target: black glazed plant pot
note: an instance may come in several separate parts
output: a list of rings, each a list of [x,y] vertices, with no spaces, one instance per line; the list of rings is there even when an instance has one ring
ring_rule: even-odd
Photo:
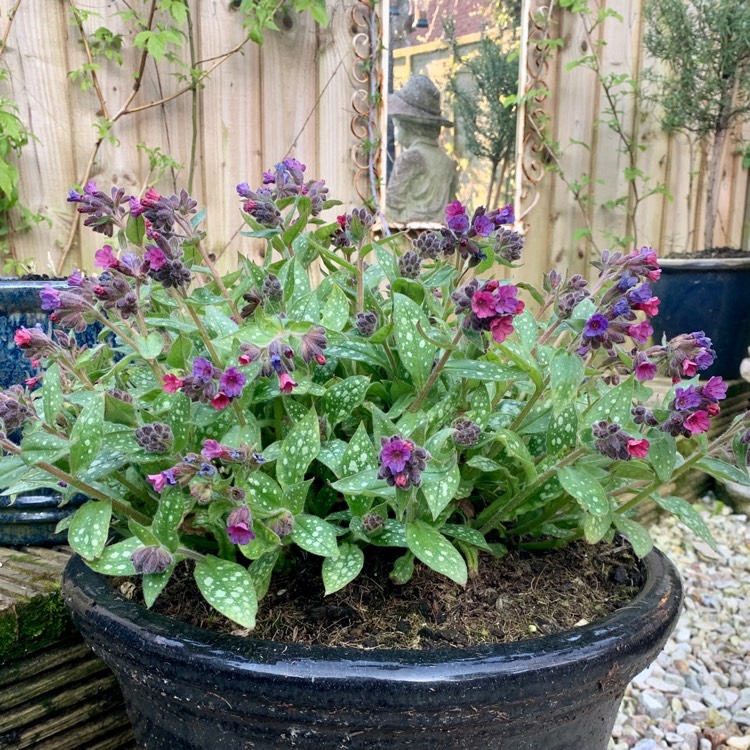
[[[22,384],[32,373],[31,363],[14,343],[15,331],[22,326],[28,328],[40,325],[47,331],[50,325],[47,313],[41,310],[39,292],[47,283],[57,288],[67,287],[65,280],[23,280],[16,278],[0,279],[0,390],[15,384]],[[54,534],[57,523],[76,509],[86,498],[73,501],[62,507],[58,507],[60,496],[52,490],[38,490],[30,494],[20,495],[12,505],[8,496],[0,496],[0,545],[7,546],[65,543],[66,534]],[[79,337],[79,343],[95,344],[100,328],[92,326]]]
[[[104,576],[92,572],[78,556],[71,559],[64,573],[62,594],[78,628],[94,651],[113,669],[121,685],[138,745],[143,750],[275,750],[286,747],[308,750],[392,750],[405,747],[414,750],[605,750],[626,684],[655,658],[677,621],[683,592],[676,568],[657,550],[645,559],[647,581],[635,600],[604,620],[557,635],[512,644],[437,651],[371,651],[291,645],[211,633],[150,612],[119,595]]]
[[[660,298],[659,314],[651,320],[654,331],[654,343],[660,343],[663,333],[669,339],[679,334],[702,330],[711,338],[717,355],[714,365],[702,373],[702,377],[721,376],[727,379],[738,379],[741,360],[748,355],[747,350],[750,343],[750,257],[744,258],[693,259],[671,258],[659,259],[662,270],[661,279],[652,285],[654,294]]]

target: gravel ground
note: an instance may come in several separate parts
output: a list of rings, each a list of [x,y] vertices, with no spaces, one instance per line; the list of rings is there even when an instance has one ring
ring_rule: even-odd
[[[680,571],[685,589],[685,606],[676,628],[656,662],[635,678],[627,690],[615,726],[608,750],[750,750],[750,519],[743,515],[732,515],[731,509],[712,501],[705,501],[703,514],[717,542],[719,549],[715,552],[672,518],[664,518],[651,529],[655,542],[672,560]]]

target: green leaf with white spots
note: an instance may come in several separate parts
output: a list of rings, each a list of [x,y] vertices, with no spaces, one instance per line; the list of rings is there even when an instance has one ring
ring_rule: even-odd
[[[524,441],[515,433],[506,429],[501,429],[496,432],[496,439],[503,444],[509,454],[519,460],[524,468],[526,474],[529,481],[534,481],[537,475],[537,471],[532,457]]]
[[[343,476],[348,477],[366,470],[376,468],[378,465],[377,453],[369,437],[363,421],[359,426],[347,445],[343,453],[341,463],[341,471]]]
[[[68,532],[68,543],[77,553],[87,560],[94,560],[100,557],[104,548],[110,532],[110,523],[112,512],[112,506],[111,501],[95,501],[91,500],[79,508],[72,517]]]
[[[339,547],[339,555],[335,558],[327,557],[322,563],[322,575],[326,596],[340,590],[359,575],[364,565],[364,555],[361,549],[356,545],[344,542]]]
[[[659,480],[666,483],[670,481],[675,467],[677,455],[677,451],[675,438],[665,433],[656,434],[650,439],[650,443],[648,451],[648,458]]]
[[[349,319],[350,311],[349,302],[347,296],[336,283],[333,283],[321,312],[321,325],[330,330],[339,332],[342,331]]]
[[[243,627],[250,629],[254,628],[257,609],[257,598],[253,579],[245,568],[241,565],[211,556],[207,556],[196,564],[194,574],[197,585],[206,601],[219,612]]]
[[[461,479],[458,467],[455,463],[449,470],[433,477],[426,473],[423,474],[423,483],[420,490],[426,501],[433,518],[435,520],[454,498]]]
[[[300,515],[295,517],[294,531],[291,536],[292,541],[300,547],[314,554],[326,557],[334,557],[338,556],[337,538],[335,528],[330,524],[315,516]]]
[[[308,408],[301,403],[291,398],[284,398],[283,403],[284,409],[293,423],[302,420],[307,413]]]
[[[518,340],[525,351],[530,352],[532,351],[537,342],[538,324],[533,314],[528,310],[524,310],[524,312],[514,317],[513,322],[514,328],[518,336]]]
[[[320,450],[320,433],[317,413],[313,407],[305,417],[294,425],[284,439],[277,465],[277,478],[282,487],[297,483],[303,480],[307,469]]]
[[[549,364],[550,386],[554,410],[555,413],[559,413],[575,399],[584,376],[584,361],[578,354],[561,349],[555,355]]]
[[[88,566],[97,573],[113,576],[131,576],[137,574],[131,560],[131,555],[137,549],[143,546],[139,539],[132,537],[112,545],[104,549],[99,559],[87,561]]]
[[[462,585],[467,584],[468,572],[465,560],[452,544],[436,529],[424,521],[418,520],[406,525],[407,546],[416,558],[437,572]]]
[[[705,457],[696,462],[695,467],[722,481],[730,481],[741,484],[745,486],[750,486],[750,475],[747,468],[741,469],[720,460]]]
[[[63,404],[63,394],[58,364],[54,363],[47,368],[42,381],[42,393],[44,416],[46,422],[50,425],[55,425],[57,416],[61,409]]]
[[[188,397],[183,393],[176,393],[172,399],[169,412],[169,422],[174,438],[173,451],[182,451],[187,443],[190,426],[191,408],[191,403]]]
[[[322,411],[331,426],[335,425],[345,418],[352,415],[355,409],[362,404],[370,384],[369,378],[362,376],[353,376],[337,383],[327,390],[323,399]]]
[[[398,433],[399,429],[392,420],[377,407],[373,404],[369,403],[367,405],[372,414],[373,432],[373,437],[376,445],[380,445],[380,439],[383,437],[391,437]]]
[[[551,455],[556,455],[575,447],[577,439],[578,417],[576,407],[572,404],[568,404],[560,410],[557,414],[550,417],[549,427],[546,436],[546,443],[547,453]]]
[[[447,524],[442,527],[441,531],[443,535],[453,538],[488,552],[492,551],[484,537],[478,530],[468,526],[460,524]]]
[[[134,335],[133,339],[141,356],[145,359],[152,360],[158,357],[161,352],[164,345],[164,339],[157,333],[152,333],[147,336],[138,335]]]
[[[420,306],[407,296],[398,293],[393,295],[393,315],[394,331],[398,347],[398,353],[403,364],[418,388],[424,384],[432,368],[436,348],[419,335],[416,326],[419,322],[423,331],[429,331],[429,324]]]
[[[371,469],[359,473],[339,480],[330,485],[336,490],[345,494],[362,495],[373,497],[389,497],[394,495],[395,491],[393,487],[388,487],[386,480],[377,478],[378,469]]]
[[[19,458],[29,465],[33,464],[38,461],[45,461],[53,463],[63,456],[67,454],[70,448],[69,442],[63,438],[51,433],[40,431],[25,435],[21,444],[23,452]]]
[[[256,591],[256,595],[259,600],[263,598],[267,592],[272,578],[273,571],[280,553],[280,547],[276,546],[253,561],[248,569],[250,576],[253,581]]]
[[[185,505],[181,490],[177,487],[166,487],[159,500],[159,504],[153,518],[151,530],[163,546],[173,552],[177,549],[179,542],[178,528],[182,521],[185,513]]]
[[[709,528],[697,509],[688,502],[682,498],[673,496],[662,498],[658,493],[654,493],[652,497],[657,504],[665,510],[679,518],[681,522],[700,538],[706,542],[714,549],[716,549],[716,542]]]
[[[146,574],[142,575],[142,584],[144,599],[147,608],[151,608],[156,600],[167,584],[171,576],[174,569],[174,564],[162,573]]]
[[[390,282],[394,282],[400,275],[398,269],[398,265],[394,253],[389,249],[375,242],[374,247],[378,264]]]
[[[122,452],[112,452],[112,450],[105,447],[93,460],[85,470],[80,472],[77,478],[87,483],[103,478],[118,470],[127,463],[128,457]]]
[[[585,539],[590,544],[595,544],[602,540],[610,529],[612,522],[612,517],[610,514],[599,516],[586,513],[584,518],[583,527]]]
[[[497,471],[503,468],[502,465],[495,461],[484,456],[478,455],[473,457],[466,462],[466,465],[486,473]]]
[[[393,566],[392,570],[389,576],[392,582],[397,585],[405,585],[411,578],[414,571],[414,555],[410,551],[395,560]]]
[[[167,364],[171,367],[180,370],[188,369],[188,363],[191,357],[193,346],[191,339],[183,333],[180,333],[172,343],[167,354]]]
[[[284,487],[284,507],[289,510],[295,515],[301,513],[304,509],[307,496],[313,480],[308,478],[308,480]]]
[[[566,466],[558,471],[558,477],[563,489],[576,499],[583,508],[593,515],[598,516],[608,516],[610,512],[610,504],[602,485],[588,473],[582,470]]]
[[[283,493],[280,487],[276,481],[268,475],[261,471],[255,471],[248,474],[243,482],[238,480],[237,484],[246,491],[248,502],[266,511],[275,511],[281,508],[286,507]]]
[[[135,538],[139,540],[141,544],[140,546],[160,546],[160,543],[149,527],[144,526],[133,519],[128,519],[128,527]]]
[[[253,530],[256,537],[247,544],[238,546],[243,555],[251,560],[255,560],[260,558],[274,549],[279,549],[281,544],[280,538],[262,522],[255,520]]]
[[[471,408],[466,417],[483,428],[487,427],[492,410],[492,406],[488,388],[484,385],[480,385],[474,391],[471,398]]]
[[[406,532],[404,525],[394,519],[387,519],[384,527],[380,534],[369,539],[370,543],[378,546],[407,547]]]
[[[622,535],[627,538],[637,556],[643,558],[653,549],[653,542],[648,531],[644,526],[637,522],[619,515],[615,514],[614,519],[615,526]]]
[[[464,378],[485,381],[500,382],[525,379],[525,373],[518,368],[502,366],[493,362],[482,360],[456,359],[449,359],[446,363],[443,370],[444,373]]]
[[[343,458],[349,444],[339,439],[332,439],[322,444],[317,457],[317,460],[330,469],[337,477],[341,477],[343,473],[342,468]]]
[[[94,396],[82,410],[75,423],[71,432],[70,439],[71,444],[70,450],[71,472],[76,474],[85,469],[99,452],[102,446],[102,440],[104,429],[104,395],[100,393]]]
[[[630,420],[634,386],[633,378],[629,378],[617,386],[606,391],[602,397],[598,399],[586,413],[585,417],[588,423],[592,424],[601,420],[607,420],[624,425]]]

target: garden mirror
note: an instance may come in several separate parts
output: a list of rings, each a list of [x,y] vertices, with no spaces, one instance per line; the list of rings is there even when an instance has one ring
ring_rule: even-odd
[[[419,225],[443,222],[445,205],[457,199],[471,208],[500,206],[514,201],[517,128],[515,98],[518,90],[522,0],[392,0],[386,8],[387,88],[383,101],[387,137],[384,141],[385,216],[389,223]]]

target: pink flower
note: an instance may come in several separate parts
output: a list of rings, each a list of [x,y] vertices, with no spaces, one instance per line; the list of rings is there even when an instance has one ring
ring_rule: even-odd
[[[660,279],[662,272],[661,268],[657,268],[647,272],[646,277],[651,281],[656,281]]]
[[[203,444],[203,448],[201,451],[201,456],[207,460],[220,459],[227,453],[226,447],[214,439],[206,439]]]
[[[706,410],[709,416],[715,416],[719,414],[721,410],[721,408],[718,403],[710,403],[706,405]]]
[[[635,370],[636,379],[639,381],[646,381],[654,379],[657,369],[656,365],[646,359],[645,359],[636,365]]]
[[[118,269],[120,262],[115,255],[113,249],[110,245],[105,245],[95,253],[95,260],[94,265],[104,269]]]
[[[409,479],[406,474],[398,474],[395,478],[395,485],[401,489],[406,489],[409,485]]]
[[[148,475],[147,480],[152,483],[155,490],[160,493],[162,492],[166,484],[166,479],[162,472],[152,475]]]
[[[491,322],[490,329],[493,339],[498,343],[503,343],[507,337],[513,333],[514,329],[511,315],[504,315],[496,318]]]
[[[35,376],[25,379],[25,385],[30,389],[34,388],[41,380],[44,374],[40,374]]]
[[[143,197],[140,201],[140,204],[148,208],[153,206],[156,202],[162,199],[160,195],[152,186],[148,189]]]
[[[242,506],[233,510],[229,515],[227,522],[227,533],[232,544],[244,545],[248,544],[255,536],[253,530],[253,525],[249,510],[247,506]]]
[[[707,411],[700,410],[695,412],[685,419],[684,424],[690,431],[692,434],[696,434],[706,432],[710,426],[710,422]]]
[[[449,219],[459,215],[466,215],[466,208],[460,201],[456,200],[445,207],[445,213],[446,219]]]
[[[698,366],[693,360],[685,359],[682,364],[682,369],[683,373],[688,377],[693,377],[698,370]]]
[[[14,337],[14,341],[17,346],[20,347],[26,346],[30,344],[32,340],[32,335],[30,331],[24,327],[20,327],[20,328],[16,330]]]
[[[167,261],[166,255],[164,253],[158,246],[149,246],[144,253],[144,260],[148,261],[148,262],[152,271],[157,271],[165,265]]]
[[[498,300],[492,293],[485,291],[478,291],[474,293],[471,302],[471,306],[473,311],[479,319],[486,318],[490,318],[496,316],[496,307]]]
[[[639,309],[646,313],[649,317],[653,317],[658,315],[658,308],[660,301],[658,297],[652,297],[644,302],[634,305],[635,309]]]
[[[218,411],[222,410],[226,408],[230,405],[231,401],[230,399],[224,392],[220,391],[210,402],[212,407]]]
[[[288,373],[281,373],[279,376],[279,386],[280,390],[286,394],[291,394],[293,388],[298,385],[291,377]]]
[[[628,326],[627,333],[631,338],[638,343],[645,344],[650,336],[653,335],[653,328],[647,320],[635,325]]]
[[[184,380],[172,374],[163,375],[163,391],[170,394],[175,394],[178,390],[182,388],[184,384]]]
[[[634,439],[630,438],[627,443],[627,450],[629,455],[634,458],[646,458],[650,444],[648,440],[644,439]]]

